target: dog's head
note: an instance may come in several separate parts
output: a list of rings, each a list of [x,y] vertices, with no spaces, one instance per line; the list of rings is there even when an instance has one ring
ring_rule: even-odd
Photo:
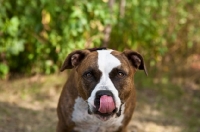
[[[131,50],[126,50],[123,52],[113,50],[101,49],[92,49],[88,50],[78,50],[73,52],[68,55],[60,71],[67,69],[75,68],[76,72],[76,77],[78,78],[77,87],[79,96],[88,102],[88,114],[95,114],[99,118],[103,120],[107,120],[112,116],[116,114],[118,116],[120,115],[121,109],[122,104],[126,102],[126,101],[130,95],[134,90],[133,83],[133,76],[137,69],[144,70],[147,75],[147,71],[144,64],[143,57],[138,53]]]

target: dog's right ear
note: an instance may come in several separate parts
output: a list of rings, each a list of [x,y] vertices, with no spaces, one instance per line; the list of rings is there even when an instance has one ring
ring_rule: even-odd
[[[138,53],[134,51],[130,50],[125,50],[123,53],[128,59],[131,63],[134,68],[135,66],[135,68],[140,70],[144,70],[145,74],[148,76],[147,70],[145,65],[144,60],[142,56],[143,55],[141,55]]]
[[[60,70],[61,72],[65,70],[66,69],[71,69],[79,65],[81,62],[90,52],[89,50],[77,50],[73,52],[68,55],[63,64]]]

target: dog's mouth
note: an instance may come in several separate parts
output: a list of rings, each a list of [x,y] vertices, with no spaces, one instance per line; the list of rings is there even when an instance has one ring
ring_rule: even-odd
[[[114,99],[113,95],[110,91],[106,90],[101,90],[97,92],[96,95],[94,102],[95,107],[94,105],[93,110],[93,111],[88,113],[92,113],[96,115],[96,117],[100,119],[101,120],[105,121],[111,118],[117,111],[117,110]]]
[[[95,99],[95,103],[96,109],[95,113],[98,118],[104,121],[108,120],[108,119],[114,115],[115,112],[116,114],[117,109],[115,105],[114,100],[112,96],[113,95],[104,95],[100,96]]]

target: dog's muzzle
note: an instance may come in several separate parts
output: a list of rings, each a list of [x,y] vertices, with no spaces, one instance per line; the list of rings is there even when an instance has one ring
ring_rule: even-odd
[[[107,90],[100,90],[98,91],[97,91],[95,96],[94,103],[94,107],[92,108],[92,112],[90,108],[88,108],[88,113],[90,114],[94,113],[98,118],[105,121],[106,120],[107,120],[115,114],[118,116],[122,115],[121,114],[121,105],[118,112],[118,108],[116,108],[115,101],[114,97],[111,91]]]

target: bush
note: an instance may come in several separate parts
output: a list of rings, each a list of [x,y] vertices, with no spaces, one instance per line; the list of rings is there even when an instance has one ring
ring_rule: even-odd
[[[198,46],[195,44],[199,42],[199,30],[195,27],[199,26],[198,19],[198,11],[200,4],[196,1],[189,0],[178,2],[180,1],[160,1],[154,0],[142,2],[136,0],[130,1],[120,0],[122,1],[117,1],[108,7],[108,2],[112,2],[113,0],[92,1],[86,0],[79,1],[71,0],[62,0],[58,1],[44,0],[33,1],[23,0],[11,1],[13,0],[8,0],[4,1],[1,1],[0,10],[0,38],[0,77],[4,77],[9,73],[24,73],[28,74],[41,73],[49,74],[58,70],[64,59],[69,52],[75,49],[94,47],[99,47],[104,38],[104,30],[109,24],[112,28],[112,31],[110,35],[110,42],[108,47],[121,50],[128,48],[138,50],[148,57],[145,57],[149,64],[153,66],[157,63],[162,61],[163,57],[166,53],[174,53],[173,49],[177,48],[181,50],[180,54],[183,55],[185,50],[197,51]],[[126,6],[123,7],[122,2],[126,2]]]

